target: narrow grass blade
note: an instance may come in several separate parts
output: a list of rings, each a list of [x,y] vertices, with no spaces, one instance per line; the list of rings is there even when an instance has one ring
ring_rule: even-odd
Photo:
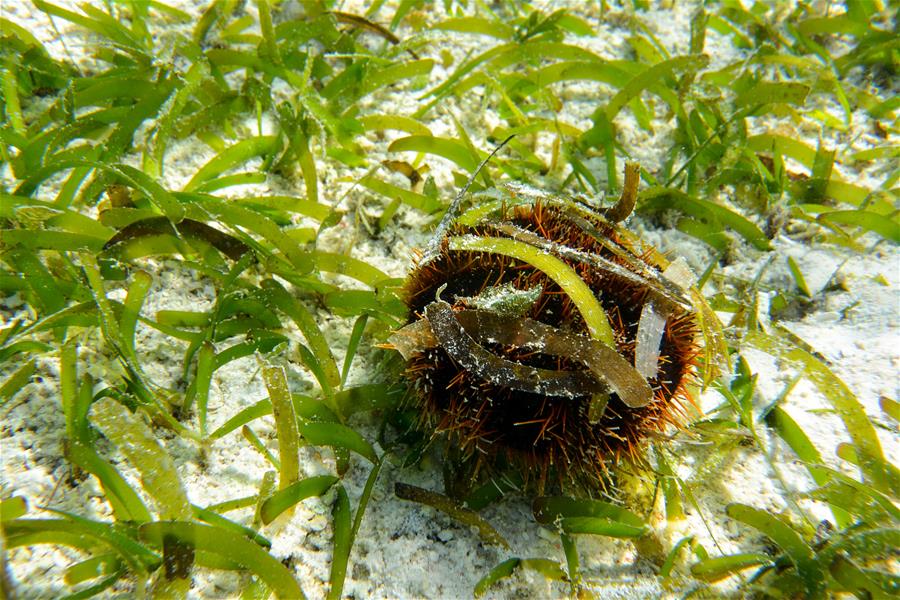
[[[260,517],[262,522],[267,525],[273,521],[280,515],[301,501],[307,498],[324,495],[334,484],[338,482],[338,478],[331,476],[315,476],[298,481],[280,490],[263,501],[260,507]]]
[[[271,14],[270,3],[266,0],[258,0],[256,4],[259,16],[259,23],[264,43],[265,54],[261,56],[276,64],[282,63],[273,26]]]
[[[5,249],[17,246],[31,250],[46,250],[69,251],[73,252],[86,251],[93,253],[99,252],[103,247],[105,240],[89,235],[57,231],[24,229],[0,229],[0,248]]]
[[[262,579],[272,590],[279,599],[292,600],[305,598],[303,591],[289,570],[257,544],[242,535],[216,527],[181,521],[147,523],[139,528],[142,539],[153,542],[171,536],[194,549],[217,555],[241,565]]]
[[[0,32],[5,36],[15,37],[21,40],[28,45],[42,50],[41,54],[46,56],[46,51],[40,41],[27,29],[8,19],[0,17]]]
[[[0,364],[17,354],[31,352],[51,352],[55,347],[45,343],[31,340],[21,340],[0,348]]]
[[[767,413],[765,418],[766,424],[773,428],[778,434],[791,448],[803,462],[814,481],[820,486],[825,485],[830,479],[828,471],[819,467],[823,463],[821,455],[793,418],[785,411],[776,405],[772,410]],[[850,524],[849,514],[837,507],[832,506],[831,510],[838,526],[843,528]]]
[[[581,580],[580,567],[580,559],[578,553],[576,540],[564,530],[560,532],[560,541],[566,560],[566,566],[569,581],[572,586],[572,591],[574,595]]]
[[[27,129],[23,118],[16,75],[13,69],[3,67],[0,71],[0,88],[3,92],[5,103],[5,112],[10,124],[15,132],[24,137],[27,133]]]
[[[29,251],[20,248],[5,254],[5,259],[12,268],[20,273],[27,274],[25,281],[33,293],[28,295],[29,303],[34,305],[42,316],[57,312],[65,307],[66,301],[66,296],[57,284],[57,280],[44,265],[40,258],[38,253]]]
[[[160,556],[127,534],[126,530],[109,523],[94,521],[59,511],[53,511],[65,516],[65,519],[17,519],[3,522],[7,549],[39,543],[61,544],[93,552],[98,544],[107,547],[118,554],[128,565],[131,570],[137,573],[146,573],[154,571],[161,563]]]
[[[207,413],[210,389],[212,376],[214,372],[215,354],[215,347],[209,342],[204,342],[201,347],[197,355],[197,364],[193,387],[196,396],[200,433],[201,438],[207,438]]]
[[[384,462],[385,456],[383,455],[379,461],[373,466],[368,476],[355,513],[351,533],[351,545],[355,539],[360,527],[375,484],[377,480]]]
[[[507,41],[513,37],[514,32],[513,28],[500,20],[489,20],[483,17],[469,16],[449,18],[432,25],[433,29],[463,33],[483,35],[496,38]]]
[[[766,414],[765,420],[767,425],[773,428],[779,435],[804,462],[817,485],[824,485],[828,480],[827,472],[816,467],[816,465],[824,464],[821,455],[803,431],[792,417],[780,407],[776,406]]]
[[[507,492],[521,490],[523,486],[524,482],[521,474],[515,473],[500,479],[492,479],[486,483],[472,491],[465,499],[464,506],[477,512],[503,497]]]
[[[209,193],[236,186],[259,184],[264,184],[268,176],[264,173],[241,172],[229,175],[225,175],[211,179],[197,185],[192,191]]]
[[[101,328],[105,339],[129,365],[133,370],[137,371],[137,367],[130,355],[124,353],[120,347],[121,339],[119,324],[106,293],[104,283],[95,256],[82,253],[81,258],[85,275],[89,283],[92,295],[99,311]]]
[[[336,412],[327,406],[323,398],[307,396],[299,394],[293,394],[292,397],[295,412],[300,420],[331,422],[339,422],[339,418]]]
[[[439,510],[454,519],[466,525],[477,528],[482,539],[486,542],[509,549],[509,545],[506,541],[490,524],[474,511],[464,508],[462,504],[444,495],[400,482],[395,482],[395,493],[399,498],[423,504]]]
[[[818,597],[824,585],[824,574],[821,566],[817,560],[813,551],[794,530],[785,523],[768,512],[745,505],[736,503],[728,505],[726,512],[731,517],[753,527],[771,539],[787,555],[797,568],[797,572],[803,580],[807,594],[811,597]]]
[[[333,549],[329,581],[330,585],[329,591],[326,597],[329,600],[340,600],[342,594],[348,563],[353,541],[353,533],[351,523],[351,509],[349,500],[346,490],[339,483],[336,487],[337,492],[332,511],[334,533],[333,538]]]
[[[279,489],[284,489],[299,479],[299,439],[296,419],[284,369],[270,364],[264,364],[262,368],[263,376],[273,410],[279,447]]]
[[[276,479],[277,474],[276,471],[265,471],[260,481],[258,494],[256,496],[256,502],[252,524],[252,528],[259,528],[262,524],[262,507],[265,501],[272,496],[275,489]]]
[[[894,498],[900,498],[900,470],[890,462],[882,459],[869,457],[861,458],[856,447],[850,444],[842,443],[837,446],[836,451],[837,456],[861,468],[863,462],[875,463],[885,473],[887,481],[887,488],[880,491]]]
[[[368,72],[364,81],[361,90],[362,95],[367,95],[377,90],[393,85],[402,80],[407,79],[411,79],[427,75],[432,71],[435,63],[433,59],[429,58],[394,64],[379,70]]]
[[[29,382],[36,369],[36,363],[33,359],[26,362],[6,379],[0,388],[0,408],[4,405]]]
[[[436,102],[441,98],[452,91],[462,78],[469,74],[480,65],[518,49],[519,45],[513,42],[494,47],[470,59],[461,65],[448,77],[437,86],[428,92],[419,99],[434,97]],[[419,118],[423,114],[417,114],[413,116]],[[419,113],[423,113],[420,109]]]
[[[335,313],[341,316],[357,316],[363,314],[367,314],[387,323],[392,328],[396,328],[402,325],[408,311],[404,304],[394,296],[384,297],[374,292],[366,290],[343,290],[326,293],[323,298],[325,305]]]
[[[140,170],[129,165],[119,164],[108,166],[98,163],[99,167],[104,168],[121,178],[129,185],[145,194],[173,223],[179,223],[184,217],[184,206],[177,200],[175,196],[154,179]]]
[[[322,271],[348,276],[372,287],[376,287],[380,284],[391,279],[387,274],[366,262],[347,255],[320,251],[315,251],[312,256],[318,269]]]
[[[99,326],[96,303],[89,301],[71,305],[54,314],[45,316],[22,330],[21,335],[59,328],[76,327],[95,327]]]
[[[308,422],[300,424],[300,432],[307,443],[318,446],[330,446],[334,448],[343,448],[355,452],[367,460],[374,464],[378,462],[378,457],[373,447],[367,442],[363,436],[350,427],[337,423],[315,422]]]
[[[231,499],[221,502],[209,505],[205,509],[218,513],[222,513],[249,507],[253,507],[257,504],[259,499],[257,495],[252,495]]]
[[[197,519],[220,528],[226,529],[244,536],[252,540],[263,548],[271,549],[271,541],[252,529],[241,525],[232,521],[209,509],[200,507],[195,505],[191,505],[193,515]]]
[[[658,480],[662,489],[664,498],[666,518],[670,523],[684,518],[684,512],[681,494],[681,481],[677,476],[663,453],[657,449],[655,453],[657,457],[658,467]]]
[[[812,296],[810,290],[803,274],[796,262],[792,257],[788,257],[787,261],[789,269],[801,293],[808,298]]]
[[[177,120],[181,115],[192,98],[208,79],[210,75],[209,65],[204,61],[193,62],[189,69],[182,76],[182,84],[174,93],[170,100],[165,103],[157,120],[156,129],[153,139],[153,155],[154,161],[158,166],[158,174],[162,175],[163,171],[165,154],[169,141]]]
[[[874,598],[887,598],[894,597],[900,587],[900,577],[884,571],[872,569],[863,569],[859,567],[847,557],[839,556],[830,564],[829,571],[831,576],[841,584],[848,591],[858,595],[863,592]]]
[[[769,240],[760,228],[750,221],[725,207],[712,202],[695,198],[677,189],[661,187],[652,187],[640,193],[639,210],[657,211],[664,209],[676,210],[702,220],[713,219],[715,223],[731,228],[756,248],[760,250],[770,250]]]
[[[646,527],[638,527],[625,523],[606,518],[582,517],[571,517],[562,519],[560,525],[563,531],[570,534],[590,534],[621,538],[626,538],[639,537],[647,532]]]
[[[579,310],[592,337],[611,347],[615,347],[614,337],[606,314],[593,293],[569,266],[559,259],[539,249],[525,243],[506,238],[465,236],[449,238],[449,249],[453,251],[468,251],[498,254],[520,260],[542,271],[563,289]]]
[[[380,383],[356,386],[343,390],[335,395],[335,402],[340,408],[341,414],[348,417],[359,412],[382,409],[388,409],[397,405],[404,393],[403,388],[396,385]]]
[[[66,596],[65,600],[80,600],[93,597],[101,593],[111,587],[120,579],[125,575],[124,569],[120,569],[97,583],[81,590],[73,594]]]
[[[235,201],[251,209],[268,211],[285,211],[294,212],[311,218],[316,221],[321,222],[327,220],[329,216],[333,214],[333,208],[324,204],[293,196],[247,196]]]
[[[355,320],[349,339],[340,378],[340,385],[343,386],[346,382],[352,362],[357,352],[358,347],[365,330],[368,318],[368,315],[362,315]],[[0,396],[2,396],[2,390],[0,390]]]
[[[328,344],[317,323],[310,311],[275,280],[267,279],[262,282],[261,286],[269,303],[290,317],[304,336],[323,371],[326,379],[331,386],[337,386],[340,382],[340,378],[335,361]]]
[[[683,548],[693,542],[694,538],[693,536],[687,536],[680,539],[672,548],[667,555],[665,560],[660,568],[659,575],[661,578],[666,579],[670,577],[680,554]]]
[[[130,463],[136,467],[140,474],[143,487],[156,501],[158,513],[162,519],[182,519],[192,517],[186,494],[171,458],[160,446],[146,424],[131,413],[123,406],[111,398],[103,398],[91,405],[92,421],[128,458]]]
[[[152,283],[152,278],[146,271],[135,271],[132,276],[132,280],[125,300],[122,307],[119,329],[122,350],[127,353],[135,365],[139,364],[134,340],[136,327],[139,318],[140,312]]]
[[[510,576],[521,563],[521,559],[517,558],[511,558],[502,562],[496,566],[484,577],[476,583],[473,592],[474,598],[479,598],[495,583],[505,578]]]
[[[114,553],[108,553],[95,556],[75,564],[67,568],[64,577],[66,583],[71,586],[76,584],[121,570],[121,562]]]
[[[772,564],[772,559],[768,555],[756,553],[743,553],[705,559],[690,566],[691,575],[699,579],[712,582],[723,579],[748,568]]]
[[[441,203],[435,199],[385,182],[371,175],[360,179],[359,184],[364,187],[389,198],[394,199],[399,198],[401,202],[416,209],[429,214],[436,212],[442,207]]]
[[[40,10],[48,14],[62,18],[94,32],[102,38],[107,38],[122,46],[134,50],[140,50],[140,43],[135,39],[130,31],[117,21],[88,4],[83,5],[84,10],[93,14],[93,17],[76,13],[62,8],[44,0],[35,0],[34,4]]]
[[[900,403],[892,399],[885,396],[881,396],[879,403],[883,412],[896,422],[900,423]],[[0,397],[2,397],[2,391],[0,391]]]
[[[388,148],[388,152],[397,152],[410,151],[431,154],[444,158],[456,164],[466,173],[473,173],[481,160],[480,156],[475,155],[462,143],[454,139],[428,136],[415,135],[395,140]]]
[[[849,210],[845,211],[833,211],[822,213],[817,217],[817,221],[826,224],[838,224],[856,226],[875,233],[895,244],[900,244],[900,223],[894,218],[863,210]]]
[[[12,496],[2,500],[0,500],[0,522],[19,518],[27,513],[28,508],[25,498],[20,496]]]
[[[269,400],[262,400],[252,405],[243,409],[229,419],[208,437],[212,440],[218,439],[256,419],[272,413],[272,406]]]
[[[605,502],[594,500],[582,500],[559,496],[546,496],[536,498],[532,504],[532,511],[538,523],[545,525],[559,524],[566,533],[591,533],[616,537],[636,537],[646,533],[648,526],[641,518],[624,508]]]
[[[276,222],[260,213],[236,204],[225,202],[212,196],[194,197],[198,204],[212,215],[230,226],[239,230],[244,229],[250,230],[263,238],[284,254],[298,275],[310,272],[313,268],[313,264],[307,252],[283,230]]]
[[[657,64],[637,75],[625,84],[619,92],[610,100],[605,109],[606,116],[611,121],[630,100],[639,96],[641,92],[657,84],[662,80],[680,70],[698,71],[707,65],[710,60],[704,55],[676,57]]]
[[[251,355],[257,352],[264,354],[270,352],[279,345],[288,341],[288,339],[285,335],[265,330],[253,329],[247,332],[247,337],[249,341],[238,343],[216,354],[215,369],[221,368],[225,364],[243,357]]]
[[[378,114],[360,116],[359,120],[361,124],[366,131],[378,131],[393,130],[402,131],[412,135],[432,136],[431,131],[417,120],[403,115]]]
[[[517,568],[533,570],[539,573],[549,580],[565,581],[567,576],[558,563],[549,559],[539,558],[531,558],[523,559],[514,557],[506,560],[494,567],[487,575],[477,582],[473,591],[474,597],[478,598],[484,595],[493,584],[513,574]]]
[[[732,362],[729,350],[729,346],[725,338],[722,323],[699,289],[694,288],[689,292],[696,310],[697,319],[705,345],[702,367],[702,379],[704,386],[708,386],[717,378],[720,373],[732,373]]]
[[[735,100],[735,108],[772,104],[781,104],[802,105],[810,91],[809,86],[798,82],[775,82],[761,81],[738,94]]]
[[[805,376],[813,383],[832,405],[843,422],[849,433],[854,444],[864,456],[873,457],[877,461],[864,461],[861,465],[862,472],[881,490],[888,489],[888,477],[880,465],[884,460],[880,443],[873,427],[860,403],[846,385],[821,361],[805,350],[784,340],[755,331],[748,334],[745,339],[746,343],[780,359],[795,363],[803,367]]]
[[[184,188],[185,192],[195,191],[202,184],[241,164],[254,157],[270,154],[277,148],[278,140],[276,136],[260,136],[242,140],[229,147],[211,159],[197,171]]]
[[[91,382],[89,377],[79,388],[76,366],[77,360],[77,346],[75,342],[70,341],[61,347],[60,356],[60,393],[63,411],[65,417],[66,433],[70,441],[86,441],[90,440],[87,413],[91,403],[91,397],[90,392]]]
[[[297,353],[301,363],[311,372],[320,385],[325,402],[334,410],[336,408],[333,403],[334,390],[324,370],[315,355],[303,344],[297,344]]]
[[[97,477],[103,491],[105,498],[109,503],[118,521],[142,523],[151,521],[152,517],[149,511],[137,493],[117,469],[103,459],[92,446],[76,440],[68,448],[67,456],[72,463]]]
[[[828,504],[860,520],[872,523],[885,522],[889,520],[900,520],[900,512],[888,498],[865,484],[849,478],[842,480],[835,478],[832,472],[832,481],[821,487],[809,493],[810,497]]]

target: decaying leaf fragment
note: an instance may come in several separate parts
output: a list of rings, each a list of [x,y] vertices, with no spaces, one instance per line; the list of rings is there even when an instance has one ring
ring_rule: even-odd
[[[645,379],[619,354],[607,345],[583,336],[562,332],[550,326],[531,319],[513,318],[488,311],[474,310],[454,311],[448,303],[436,300],[425,308],[426,318],[415,322],[394,333],[389,340],[407,358],[425,349],[440,346],[454,360],[484,380],[495,384],[533,393],[570,398],[612,391],[630,408],[638,408],[651,402],[653,394]],[[584,364],[590,372],[551,370],[527,366],[500,357],[483,347],[479,342],[526,348],[543,354],[561,357]]]
[[[570,398],[603,390],[603,386],[587,374],[580,371],[551,370],[528,366],[499,357],[483,347],[470,335],[458,320],[449,304],[442,301],[435,301],[426,307],[425,314],[433,334],[441,346],[454,360],[477,376],[496,385],[543,395]],[[534,341],[533,331],[524,331],[527,326],[520,320],[511,320],[509,325],[518,325],[523,328],[515,332],[517,337],[529,336]],[[476,323],[473,329],[485,333]],[[480,311],[463,311],[470,314]],[[502,332],[494,330],[495,335]]]

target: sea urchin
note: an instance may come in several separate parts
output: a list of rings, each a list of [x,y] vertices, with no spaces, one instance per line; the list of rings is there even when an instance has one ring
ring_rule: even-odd
[[[702,298],[690,287],[692,276],[681,260],[670,263],[655,250],[643,245],[615,223],[632,211],[637,171],[632,168],[628,194],[604,214],[574,200],[553,197],[520,185],[477,194],[475,207],[440,228],[434,246],[421,257],[405,283],[410,322],[389,340],[404,356],[422,428],[446,436],[446,446],[464,465],[471,484],[513,468],[534,489],[571,483],[591,491],[605,488],[611,466],[623,459],[640,463],[640,446],[647,436],[680,422],[688,398],[687,386],[695,374],[704,314],[696,308]]]

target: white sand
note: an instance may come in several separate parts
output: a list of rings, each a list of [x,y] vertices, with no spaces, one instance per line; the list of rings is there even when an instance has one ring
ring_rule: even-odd
[[[863,241],[874,249],[865,256],[834,246],[811,247],[780,234],[767,255],[739,243],[720,274],[752,280],[766,260],[772,260],[762,279],[765,288],[784,289],[793,286],[785,258],[796,259],[814,295],[807,314],[781,322],[824,355],[876,423],[886,456],[900,457],[897,429],[880,415],[879,396],[897,397],[900,256],[896,249],[867,236]],[[344,594],[360,598],[463,598],[471,596],[473,585],[495,565],[510,556],[552,558],[564,562],[558,538],[533,523],[527,498],[508,498],[483,513],[513,546],[510,552],[481,543],[476,534],[440,513],[393,497],[395,480],[437,490],[442,488],[439,463],[427,461],[426,467],[402,470],[389,463],[381,475],[352,552]],[[47,506],[99,519],[112,518],[93,478],[73,483],[62,455],[64,425],[59,400],[57,357],[39,358],[39,378],[24,388],[2,415],[2,494],[26,497],[33,517],[42,513],[33,507]],[[785,491],[759,450],[740,446],[721,463],[698,476],[696,470],[710,448],[681,436],[669,444],[673,454],[682,458],[678,474],[694,482],[701,513],[688,506],[684,522],[667,523],[659,507],[632,507],[649,517],[667,549],[683,536],[692,535],[712,553],[759,550],[764,541],[725,516],[724,507],[733,500],[776,511],[786,509]],[[379,215],[383,200],[352,185],[365,171],[333,166],[320,172],[320,197],[349,211],[346,219],[321,238],[320,248],[333,251],[345,250],[400,278],[409,267],[413,249],[428,241],[428,219],[402,208],[388,229],[373,238],[354,219],[354,215]],[[160,431],[160,440],[173,457],[191,502],[201,506],[255,493],[268,463],[236,433],[217,441],[202,457],[195,444]],[[262,530],[273,542],[272,554],[290,563],[309,598],[321,598],[327,593],[331,550],[331,494],[302,502],[289,521]],[[602,598],[648,598],[675,593],[661,588],[653,563],[638,556],[632,543],[585,536],[578,539],[584,576]],[[206,310],[216,297],[211,283],[171,261],[143,261],[155,281],[143,311],[151,317],[163,309]],[[424,33],[436,42],[429,55],[451,52],[455,62],[445,70],[439,62],[422,90],[400,86],[376,93],[361,103],[362,112],[411,114],[422,91],[442,82],[470,51],[482,49],[486,41],[473,36]],[[62,572],[79,554],[38,546],[10,551],[11,568],[23,597],[53,597],[63,593]],[[215,373],[210,402],[210,429],[265,395],[254,358],[232,362]],[[833,448],[848,437],[837,417],[819,410],[830,406],[809,382],[802,380],[783,405],[808,434],[829,464],[838,465]],[[447,99],[423,120],[434,134],[455,136],[455,116],[478,146],[486,150],[489,131],[502,122],[475,89],[459,99]],[[64,36],[59,38],[46,17],[21,0],[1,0],[1,15],[27,27],[58,57],[68,53],[89,65],[90,38],[60,19],[55,23]],[[672,123],[663,121],[665,103],[657,102],[653,134],[639,129],[627,109],[617,119],[621,142],[650,171],[657,169],[672,140]],[[140,325],[137,344],[146,373],[161,385],[173,385],[179,376],[183,344]],[[666,252],[685,256],[695,271],[701,271],[713,256],[706,246],[670,228],[634,216],[627,225]],[[691,7],[678,2],[675,8],[640,14],[673,56],[687,52]],[[569,84],[558,88],[565,105],[558,118],[583,129],[594,109],[611,97],[612,89],[599,84]],[[567,40],[611,59],[628,57],[627,26],[597,25],[595,11],[570,2],[598,31],[597,37]],[[198,142],[174,143],[167,156],[165,186],[177,190],[214,152]],[[769,405],[795,373],[759,351],[742,351],[758,376],[756,405]],[[522,571],[490,589],[496,598],[538,598],[567,595],[568,587]],[[813,483],[790,450],[759,426],[781,479],[792,491],[810,489]],[[228,597],[238,594],[242,579],[231,572],[197,571],[191,596]],[[828,134],[825,141],[840,147],[839,157],[875,144],[868,116],[856,111],[849,132]],[[110,363],[96,332],[82,336],[79,367],[99,376]],[[342,358],[352,322],[317,312],[336,357]],[[875,187],[888,173],[878,161],[860,167],[840,166],[842,178]],[[819,130],[768,117],[753,126],[798,137],[815,146]],[[302,471],[309,476],[333,472],[330,451],[307,448],[302,453]],[[743,57],[726,39],[709,30],[706,49],[718,66]],[[354,508],[368,473],[369,464],[355,458],[345,482]],[[447,198],[454,193],[450,163],[429,156],[430,173]],[[372,164],[389,157],[386,148],[398,132],[361,140]],[[372,352],[364,349],[353,367],[350,384],[365,383],[372,374]],[[286,364],[294,391],[312,390],[312,377],[296,364]],[[274,179],[254,191],[302,195],[304,190]],[[0,315],[9,320],[25,313],[19,297],[1,300]],[[276,451],[273,422],[267,418],[253,422],[255,431]],[[138,489],[137,475],[115,450],[107,447],[111,459]],[[710,391],[698,399],[706,411],[723,402],[718,394]],[[196,16],[203,2],[185,0],[180,7]],[[248,524],[251,510],[228,512],[228,517]],[[824,507],[804,501],[803,507],[826,519]],[[598,159],[589,164],[602,181],[606,167]],[[371,440],[376,430],[363,419],[358,424]],[[429,19],[442,19],[444,2],[438,2]],[[53,197],[52,183],[40,188],[39,197]],[[840,117],[840,109],[823,101],[821,108]],[[710,296],[718,291],[716,279],[703,290]],[[353,1],[341,10],[363,13]],[[676,578],[675,591],[692,583]],[[228,194],[241,195],[249,190],[230,188]],[[127,584],[113,589],[128,597]],[[549,157],[549,144],[543,139],[542,154]],[[770,295],[761,295],[760,305],[766,307]],[[252,121],[244,134],[256,135]],[[413,33],[401,28],[401,39]],[[718,200],[729,201],[727,189]]]

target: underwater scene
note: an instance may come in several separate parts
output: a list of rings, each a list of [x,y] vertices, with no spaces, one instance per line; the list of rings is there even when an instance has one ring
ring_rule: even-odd
[[[896,4],[886,0],[544,0],[2,0],[0,15],[0,598],[438,598],[888,598],[900,595],[900,59]]]

